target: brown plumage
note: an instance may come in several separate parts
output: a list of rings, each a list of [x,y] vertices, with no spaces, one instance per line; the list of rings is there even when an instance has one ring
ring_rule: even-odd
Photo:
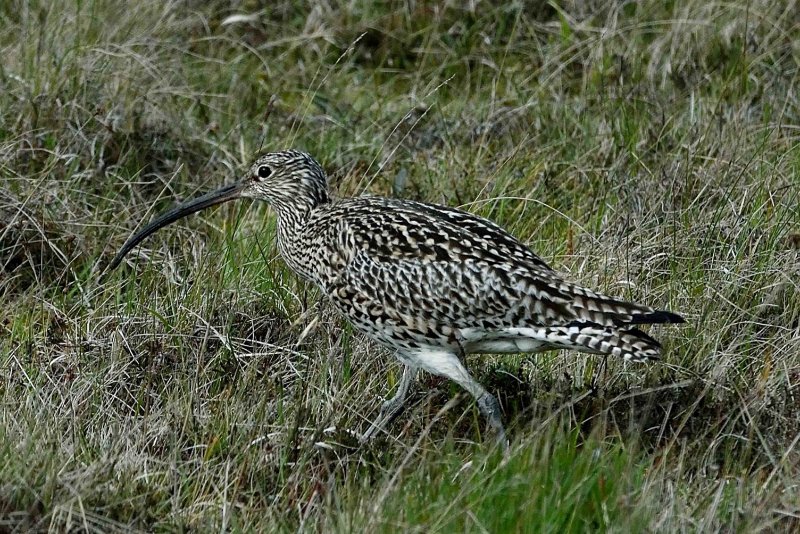
[[[113,269],[134,246],[157,229],[184,216],[220,202],[243,197],[266,200],[278,215],[278,247],[285,261],[297,274],[319,286],[335,307],[361,331],[396,354],[406,367],[397,394],[383,405],[380,415],[363,437],[367,438],[398,413],[419,368],[453,379],[473,395],[501,441],[506,443],[497,402],[466,370],[461,358],[468,353],[529,353],[558,348],[618,356],[633,362],[659,358],[660,344],[635,326],[648,323],[680,323],[684,320],[676,314],[602,295],[566,281],[525,245],[491,221],[457,209],[425,203],[376,197],[333,199],[329,194],[325,174],[313,157],[293,150],[262,155],[252,166],[244,180],[168,211],[130,238],[110,264]]]

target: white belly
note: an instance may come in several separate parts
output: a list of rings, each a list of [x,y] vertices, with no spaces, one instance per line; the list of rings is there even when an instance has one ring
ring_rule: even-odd
[[[516,329],[486,331],[481,329],[464,329],[460,330],[462,346],[467,353],[533,353],[548,350],[552,347],[544,340],[535,334],[533,329]],[[521,330],[530,332],[520,332]]]

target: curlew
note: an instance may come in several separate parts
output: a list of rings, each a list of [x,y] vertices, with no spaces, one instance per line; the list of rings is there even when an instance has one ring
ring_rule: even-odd
[[[456,209],[435,204],[379,197],[333,198],[329,192],[326,175],[320,165],[306,153],[290,150],[259,156],[242,180],[177,206],[162,214],[129,238],[108,267],[113,270],[130,250],[156,230],[199,210],[237,198],[265,200],[277,214],[277,245],[286,264],[301,277],[316,284],[332,303],[355,327],[377,343],[391,350],[405,367],[394,397],[383,403],[378,416],[361,438],[366,441],[398,415],[419,369],[454,380],[473,397],[503,447],[508,447],[498,402],[466,369],[463,358],[469,353],[531,353],[554,349],[570,349],[593,354],[611,355],[636,362],[659,358],[661,347],[657,341],[636,327],[640,324],[685,322],[679,315],[604,295],[568,282],[525,245],[490,220]]]

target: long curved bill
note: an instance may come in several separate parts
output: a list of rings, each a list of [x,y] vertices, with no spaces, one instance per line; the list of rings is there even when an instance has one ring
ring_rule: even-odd
[[[247,184],[243,181],[223,187],[218,190],[211,192],[179,205],[161,214],[143,228],[129,238],[108,266],[106,272],[113,270],[118,266],[126,254],[146,238],[161,228],[184,217],[209,207],[235,199],[240,197]]]

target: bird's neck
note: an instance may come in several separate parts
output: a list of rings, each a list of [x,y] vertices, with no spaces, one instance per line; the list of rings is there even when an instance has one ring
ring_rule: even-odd
[[[284,197],[271,199],[270,205],[277,215],[278,219],[280,225],[287,229],[300,227],[311,216],[312,212],[322,206],[331,203],[330,196],[326,190],[320,190],[306,193],[301,195]]]
[[[329,203],[329,201],[324,203],[309,203],[301,205],[294,204],[290,207],[273,204],[273,208],[277,215],[277,244],[281,255],[288,266],[297,274],[305,279],[317,282],[314,276],[314,266],[309,261],[308,252],[313,242],[313,237],[309,232],[310,228],[309,220],[313,217],[314,213]]]

